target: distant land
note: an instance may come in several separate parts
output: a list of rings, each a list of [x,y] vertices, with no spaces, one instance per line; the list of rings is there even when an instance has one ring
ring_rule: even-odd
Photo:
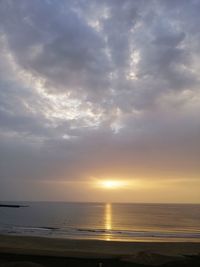
[[[13,208],[27,207],[29,206],[26,205],[18,205],[14,204],[10,205],[6,204],[0,204],[0,207]]]

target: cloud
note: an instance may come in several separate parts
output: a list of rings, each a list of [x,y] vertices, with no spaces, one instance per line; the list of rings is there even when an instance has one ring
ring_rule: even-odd
[[[198,162],[200,149],[199,144],[200,125],[198,116],[200,108],[199,73],[199,49],[200,37],[198,28],[199,20],[198,12],[200,7],[198,1],[114,1],[110,0],[96,1],[40,1],[11,0],[0,2],[0,81],[0,135],[1,161],[0,181],[31,181],[86,180],[94,176],[100,177],[109,176],[151,178],[156,176],[160,179],[191,177],[197,179],[200,171]]]

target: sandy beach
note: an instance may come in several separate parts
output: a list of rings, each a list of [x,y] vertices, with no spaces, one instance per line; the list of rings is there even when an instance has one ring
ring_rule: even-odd
[[[0,235],[0,266],[33,266],[33,264],[39,264],[42,266],[68,266],[69,262],[71,266],[99,266],[102,264],[104,266],[150,266],[154,265],[161,266],[200,266],[200,243],[182,242],[129,242],[86,240],[76,240],[52,238],[36,237],[16,236]],[[20,263],[22,265],[15,265]]]

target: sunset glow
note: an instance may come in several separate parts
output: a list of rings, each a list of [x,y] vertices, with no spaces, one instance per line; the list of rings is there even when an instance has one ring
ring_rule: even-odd
[[[0,200],[10,200],[90,202],[99,202],[112,203],[116,202],[169,203],[200,203],[200,166],[199,162],[200,146],[199,138],[200,134],[199,116],[200,112],[200,80],[199,76],[200,48],[199,19],[200,0],[184,1],[179,0],[147,1],[126,0],[122,1],[66,1],[6,0],[0,2],[0,182]]]
[[[104,180],[100,182],[100,186],[105,189],[119,189],[125,186],[125,183],[123,181],[111,180]]]

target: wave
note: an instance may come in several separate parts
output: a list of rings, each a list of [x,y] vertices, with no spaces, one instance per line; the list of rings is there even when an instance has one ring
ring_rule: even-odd
[[[167,231],[155,231],[149,230],[143,231],[139,231],[116,229],[100,229],[78,228],[69,227],[67,228],[62,228],[47,226],[41,226],[37,227],[33,226],[27,226],[5,225],[0,227],[0,233],[3,234],[29,235],[34,236],[47,236],[58,237],[69,238],[100,239],[106,239],[108,236],[112,241],[117,239],[122,240],[124,239],[129,240],[134,240],[134,238],[144,238],[142,239],[149,238],[160,238],[171,239],[175,238],[182,239],[200,239],[200,231],[186,232],[188,231],[175,231],[171,232]]]
[[[116,230],[98,229],[92,229],[82,228],[78,228],[77,231],[83,232],[94,233],[98,233],[114,235],[119,235],[137,237],[178,237],[184,237],[182,238],[189,237],[200,238],[200,232],[179,232],[181,231],[173,232],[168,232],[150,231],[139,231],[121,230]]]

